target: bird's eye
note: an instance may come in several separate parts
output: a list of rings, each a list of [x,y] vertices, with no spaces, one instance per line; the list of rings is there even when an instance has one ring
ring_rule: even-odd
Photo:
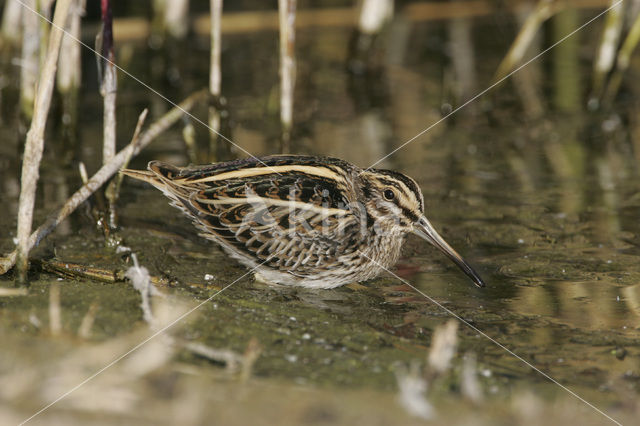
[[[389,201],[393,200],[395,197],[395,196],[394,192],[390,189],[386,189],[383,194],[384,198]]]

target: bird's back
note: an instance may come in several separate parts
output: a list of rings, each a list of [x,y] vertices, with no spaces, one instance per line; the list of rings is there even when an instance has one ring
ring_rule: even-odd
[[[187,213],[206,237],[217,242],[228,252],[247,266],[269,268],[261,273],[276,282],[299,281],[325,283],[344,283],[352,272],[360,250],[368,248],[371,244],[366,211],[358,200],[353,181],[359,169],[341,160],[306,156],[270,156],[202,166],[181,168],[157,161],[149,162],[149,172],[143,172],[143,180],[150,182],[172,199],[172,203]],[[126,173],[140,179],[139,174]]]

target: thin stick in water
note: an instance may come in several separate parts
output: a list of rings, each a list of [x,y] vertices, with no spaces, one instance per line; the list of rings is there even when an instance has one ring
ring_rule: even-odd
[[[603,102],[606,104],[610,104],[617,93],[622,81],[622,76],[629,67],[632,53],[640,40],[640,12],[636,17],[618,53],[616,63],[616,67],[609,81],[603,97]]]
[[[100,65],[102,68],[102,78],[100,90],[103,97],[103,165],[112,159],[116,151],[116,119],[115,114],[117,83],[117,78],[116,69],[114,63],[115,57],[114,53],[113,34],[112,26],[113,20],[110,0],[101,0],[102,33],[100,38],[101,40],[101,55],[109,60],[103,61]]]
[[[102,56],[99,60],[99,66],[102,70],[101,74],[102,76],[100,91],[103,98],[103,164],[107,163],[115,156],[116,150],[116,108],[117,86],[117,73],[115,63],[115,57],[113,35],[113,18],[111,6],[111,0],[101,0],[101,9],[102,29],[101,34],[97,37],[100,41],[101,46],[100,52]],[[107,186],[105,193],[108,203],[108,218],[106,231],[117,228],[116,211],[116,203],[119,195],[116,190],[114,182]]]
[[[280,114],[282,129],[282,138],[281,151],[284,153],[290,151],[290,143],[292,123],[293,107],[293,94],[295,83],[295,75],[296,71],[295,62],[295,32],[296,0],[279,0],[280,44]]]
[[[223,0],[210,0],[210,14],[211,24],[210,33],[211,39],[210,62],[210,67],[209,90],[213,100],[217,102],[220,98],[221,90],[221,65],[220,61],[221,49],[221,20]],[[209,110],[210,142],[209,147],[209,161],[213,162],[217,160],[218,146],[218,135],[220,128],[220,113],[217,106],[210,105]]]
[[[81,61],[80,54],[81,45],[73,39],[80,39],[81,18],[84,14],[85,0],[72,0],[72,1],[65,29],[70,35],[65,34],[62,40],[60,58],[58,62],[57,85],[59,92],[65,94],[71,91],[77,91],[81,83]]]
[[[358,28],[361,33],[369,35],[374,35],[379,33],[385,24],[393,14],[393,1],[389,0],[363,0],[361,4],[360,12],[358,20]]]
[[[37,78],[40,67],[39,57],[40,53],[40,29],[38,17],[35,13],[26,10],[22,15],[22,43],[20,77],[20,107],[22,115],[27,120],[32,119],[34,104]],[[27,8],[36,9],[36,0],[24,0]]]
[[[579,112],[583,104],[580,65],[580,49],[582,44],[579,33],[560,44],[551,52],[553,59],[552,63],[553,99],[554,105],[557,111],[572,113]],[[552,32],[551,36],[554,41],[560,40],[566,34],[579,25],[580,16],[578,11],[569,8],[560,12],[553,17],[551,28]]]
[[[496,82],[501,80],[521,62],[535,36],[544,22],[562,9],[563,5],[554,0],[540,0],[533,11],[525,21],[520,30],[516,38],[511,45],[508,52],[503,59],[497,69],[491,81]]]
[[[81,37],[80,31],[81,29],[81,18],[85,12],[85,4],[86,0],[72,0],[72,4],[70,8],[69,15],[65,29],[69,34],[65,34],[62,40],[60,57],[58,62],[57,83],[57,90],[62,95],[63,113],[63,118],[62,120],[64,140],[70,142],[70,146],[75,146],[77,138],[76,138],[78,115],[78,93],[81,83],[82,70],[81,69],[81,45],[75,41]]]
[[[164,21],[165,29],[168,35],[175,39],[184,39],[188,32],[189,26],[189,0],[171,0],[166,2],[164,12]]]
[[[21,191],[19,199],[17,235],[18,243],[18,273],[17,277],[18,283],[25,283],[28,266],[28,254],[31,247],[29,243],[32,225],[37,182],[39,177],[39,168],[44,146],[44,133],[51,100],[58,57],[63,33],[61,29],[65,24],[69,10],[71,0],[60,0],[56,5],[51,35],[45,63],[39,82],[33,117],[26,139],[21,179]]]
[[[597,107],[604,88],[604,84],[607,76],[613,67],[615,62],[618,43],[622,29],[623,23],[623,9],[625,5],[617,0],[611,0],[610,9],[607,14],[600,44],[594,65],[594,70],[592,94],[591,98],[589,102],[591,108]]]

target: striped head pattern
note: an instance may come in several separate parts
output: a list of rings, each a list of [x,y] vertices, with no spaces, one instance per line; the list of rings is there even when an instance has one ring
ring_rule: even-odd
[[[361,190],[363,194],[362,200],[365,205],[367,212],[382,229],[386,231],[392,227],[397,227],[406,233],[412,231],[415,223],[424,215],[424,199],[418,184],[411,178],[403,174],[394,171],[377,169],[364,170],[360,175],[362,185]]]

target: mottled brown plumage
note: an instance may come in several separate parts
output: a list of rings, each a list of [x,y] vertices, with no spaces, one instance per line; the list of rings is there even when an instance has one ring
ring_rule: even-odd
[[[253,158],[209,165],[181,168],[156,161],[149,162],[148,171],[123,170],[124,174],[151,183],[171,199],[173,204],[191,217],[203,236],[220,244],[226,252],[270,282],[317,288],[330,288],[375,277],[385,269],[393,266],[399,257],[405,234],[413,232],[428,240],[451,258],[480,286],[484,286],[483,281],[453,249],[439,236],[424,216],[424,203],[421,191],[414,180],[400,173],[386,170],[363,170],[343,160],[321,157],[285,155]]]

